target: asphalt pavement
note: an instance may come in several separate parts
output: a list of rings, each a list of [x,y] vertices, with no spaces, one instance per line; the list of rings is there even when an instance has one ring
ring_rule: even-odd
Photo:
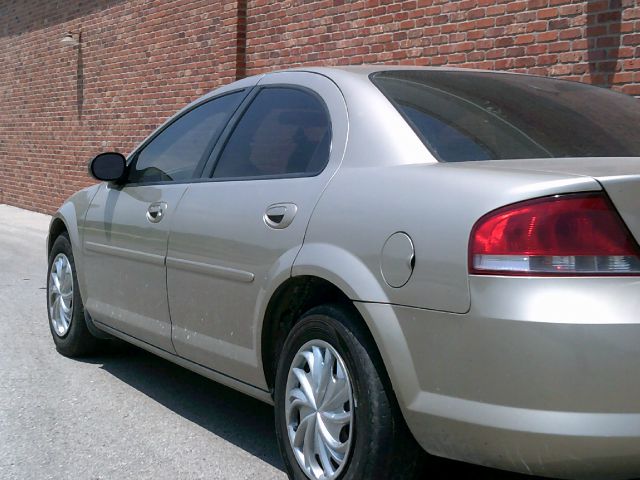
[[[45,292],[46,264],[45,239],[50,217],[0,204],[0,428],[0,479],[34,480],[163,479],[258,479],[287,479],[276,444],[271,407],[131,346],[117,344],[96,357],[78,360],[68,359],[56,353],[48,327]],[[431,465],[422,478],[437,479],[461,478],[515,480],[523,477],[442,460]]]

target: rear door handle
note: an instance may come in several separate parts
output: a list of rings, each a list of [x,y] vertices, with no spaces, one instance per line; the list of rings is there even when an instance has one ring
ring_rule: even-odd
[[[291,224],[297,212],[297,206],[292,203],[281,203],[277,204],[273,204],[267,208],[263,218],[266,225],[274,229],[281,229],[285,228]]]
[[[147,220],[152,223],[157,223],[161,221],[164,217],[167,206],[167,202],[155,202],[150,204],[147,211],[146,216]]]

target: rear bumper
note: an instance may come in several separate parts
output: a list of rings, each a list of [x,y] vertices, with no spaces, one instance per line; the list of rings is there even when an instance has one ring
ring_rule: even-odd
[[[567,412],[553,412],[523,409],[483,403],[478,403],[436,395],[423,394],[406,409],[405,416],[415,437],[426,450],[435,455],[512,471],[556,478],[613,479],[630,479],[640,476],[640,414],[614,414]]]
[[[358,304],[376,339],[407,423],[419,443],[431,454],[519,472],[562,478],[630,478],[640,476],[640,281],[629,278],[536,279],[493,277],[472,277],[470,281],[472,305],[468,314],[454,314],[404,307],[375,304]]]

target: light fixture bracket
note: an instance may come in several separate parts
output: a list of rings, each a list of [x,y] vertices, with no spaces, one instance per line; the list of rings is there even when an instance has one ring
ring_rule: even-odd
[[[65,45],[72,46],[78,46],[80,43],[80,32],[77,32],[67,31],[61,40],[61,43]]]

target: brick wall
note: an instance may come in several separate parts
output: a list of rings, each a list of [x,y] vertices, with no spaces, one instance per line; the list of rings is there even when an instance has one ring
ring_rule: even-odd
[[[640,95],[640,7],[637,0],[592,0],[588,1],[556,0],[415,0],[391,2],[367,1],[326,1],[308,2],[293,0],[279,2],[256,0],[249,2],[247,32],[247,72],[251,74],[276,67],[310,64],[335,64],[342,65],[381,62],[431,66],[452,65],[476,68],[517,71],[582,81],[617,89],[633,95]]]
[[[1,202],[50,213],[70,194],[94,181],[87,176],[87,161],[97,152],[112,149],[127,152],[163,120],[188,102],[217,86],[236,79],[238,18],[237,4],[223,0],[107,1],[0,0],[0,176]],[[74,48],[60,43],[65,31],[81,31],[81,46]]]
[[[337,65],[381,62],[422,65],[450,65],[526,72],[588,82],[640,96],[640,7],[637,0],[466,0],[356,1],[334,0],[236,0],[96,0],[89,2],[81,0],[0,0],[0,201],[50,213],[72,192],[90,183],[85,166],[92,154],[112,148],[126,153],[171,113],[210,89],[244,75],[297,65]],[[81,31],[81,47],[63,46],[60,41],[65,31]]]

